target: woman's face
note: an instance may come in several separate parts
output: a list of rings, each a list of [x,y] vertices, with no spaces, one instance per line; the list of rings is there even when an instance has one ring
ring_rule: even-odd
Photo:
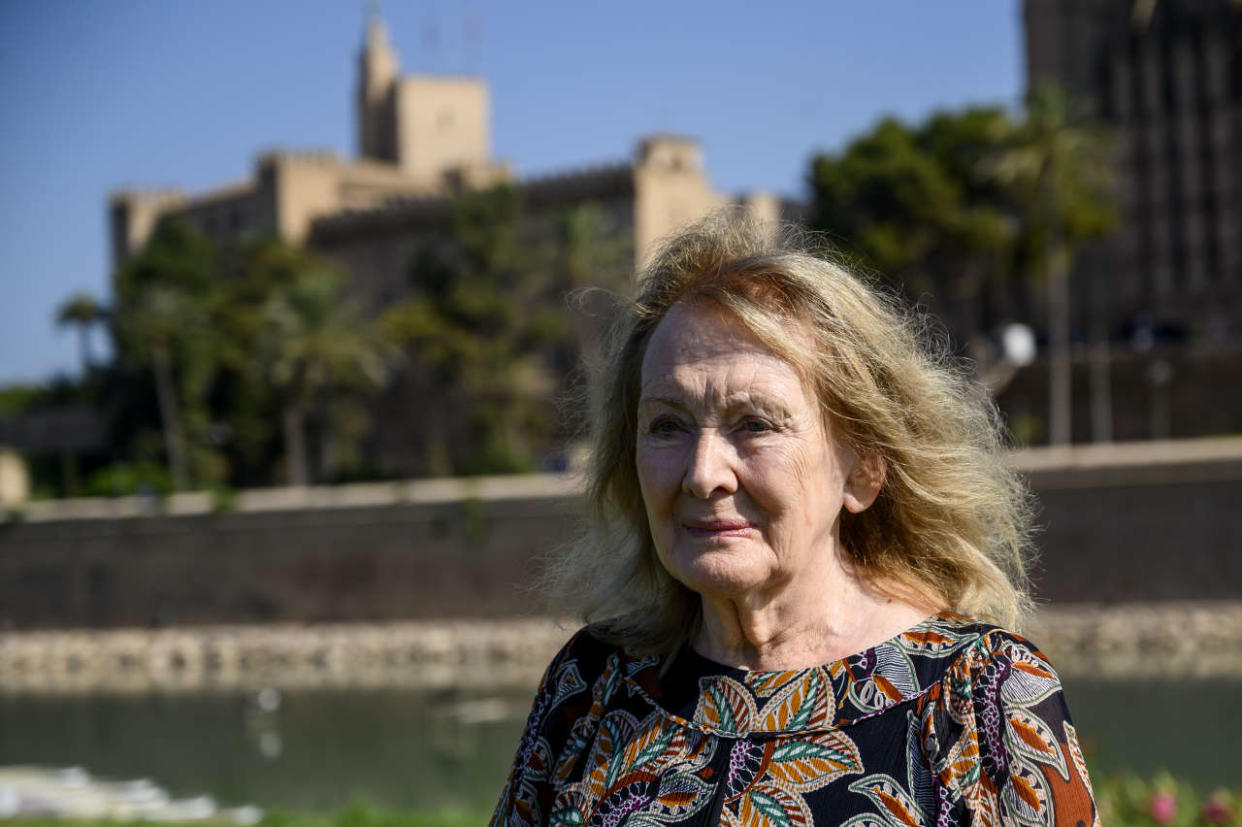
[[[670,574],[696,593],[722,598],[775,593],[806,571],[835,562],[839,514],[843,504],[856,511],[865,508],[852,493],[855,457],[830,437],[813,394],[808,392],[793,366],[764,346],[731,316],[706,303],[677,304],[654,329],[643,361],[636,457],[638,474],[656,551]]]

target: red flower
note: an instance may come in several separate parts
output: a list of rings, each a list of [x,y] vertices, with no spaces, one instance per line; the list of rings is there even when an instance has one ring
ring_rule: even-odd
[[[1177,803],[1173,794],[1169,792],[1159,792],[1152,797],[1149,807],[1149,812],[1153,820],[1158,824],[1170,824],[1176,816]]]
[[[1203,820],[1210,824],[1229,824],[1233,817],[1233,814],[1225,801],[1218,795],[1212,795],[1204,804],[1201,816]]]

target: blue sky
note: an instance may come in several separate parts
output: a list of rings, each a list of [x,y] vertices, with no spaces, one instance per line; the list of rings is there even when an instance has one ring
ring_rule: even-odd
[[[1016,102],[1023,84],[1020,4],[1015,0],[816,2],[498,2],[494,0],[388,0],[382,10],[404,70],[481,74],[492,86],[494,154],[525,175],[626,159],[640,135],[661,130],[699,137],[714,185],[726,191],[764,189],[799,197],[808,158],[818,149],[832,150],[888,113],[916,119],[939,107]],[[276,146],[353,152],[352,94],[365,3],[276,0],[0,0],[0,385],[79,370],[75,338],[52,324],[55,307],[79,289],[108,301],[109,268],[104,201],[111,188],[177,186],[193,192],[245,177],[258,151]]]

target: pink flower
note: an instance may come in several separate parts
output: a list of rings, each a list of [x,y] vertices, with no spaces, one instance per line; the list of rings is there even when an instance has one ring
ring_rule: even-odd
[[[1202,819],[1210,824],[1227,824],[1233,819],[1233,814],[1225,802],[1218,796],[1214,795],[1205,802],[1202,812]]]
[[[1176,816],[1177,803],[1173,794],[1169,792],[1159,792],[1152,797],[1149,807],[1149,812],[1153,820],[1158,824],[1170,824]]]

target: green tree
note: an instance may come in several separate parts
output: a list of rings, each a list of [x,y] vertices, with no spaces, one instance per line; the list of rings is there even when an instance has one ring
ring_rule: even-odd
[[[185,222],[171,221],[161,224],[141,253],[123,266],[117,274],[113,326],[119,360],[151,370],[165,450],[174,487],[182,490],[195,482],[188,428],[199,439],[207,424],[206,396],[219,364],[219,342],[212,325],[213,306],[218,297],[214,266],[215,251],[209,240]]]
[[[1106,137],[1071,112],[1063,93],[1047,88],[1034,91],[1022,116],[1016,119],[997,108],[974,108],[938,113],[914,127],[889,118],[836,154],[821,154],[812,160],[809,181],[812,193],[810,225],[829,234],[846,252],[901,286],[909,298],[929,304],[967,344],[989,328],[980,297],[988,290],[998,322],[1017,314],[1011,298],[1028,284],[1045,292],[1050,350],[1051,433],[1053,443],[1069,441],[1069,273],[1073,254],[1084,242],[1106,235],[1116,220],[1107,180],[1111,165]]]
[[[406,352],[406,378],[428,404],[422,427],[424,463],[429,474],[528,471],[556,421],[553,400],[558,381],[551,354],[573,339],[564,299],[571,267],[559,268],[535,251],[541,247],[529,234],[522,203],[513,188],[506,186],[467,194],[456,200],[438,238],[425,244],[412,261],[410,276],[412,298],[387,312],[381,322],[388,338]]]
[[[121,334],[151,369],[163,431],[170,473],[176,490],[188,488],[189,470],[183,415],[174,375],[174,351],[177,339],[188,326],[198,322],[197,309],[183,294],[170,287],[152,286],[144,289],[136,300],[126,306],[124,314],[117,319]]]
[[[278,397],[284,442],[286,476],[290,485],[305,485],[312,482],[306,437],[308,416],[316,406],[340,412],[340,402],[351,393],[373,389],[382,382],[385,371],[385,349],[363,319],[357,306],[343,298],[343,279],[339,273],[322,260],[302,250],[276,243],[261,254],[259,263],[269,265],[279,259],[286,275],[270,285],[270,292],[262,307],[262,325],[258,339],[259,367]],[[331,424],[325,430],[332,434]]]
[[[1107,235],[1117,223],[1117,212],[1111,189],[1112,158],[1109,137],[1073,108],[1064,91],[1046,86],[1034,89],[1027,102],[1025,117],[1012,133],[1007,146],[992,162],[996,177],[1006,185],[1015,201],[1022,228],[1020,255],[1027,276],[1043,286],[1046,295],[1050,372],[1050,443],[1067,444],[1071,441],[1072,405],[1070,339],[1070,277],[1074,255],[1084,243]]]
[[[59,306],[56,316],[56,324],[62,327],[71,326],[77,328],[80,356],[82,362],[84,374],[89,374],[94,364],[90,347],[90,332],[95,325],[105,320],[107,316],[106,310],[93,296],[84,292],[77,292]]]
[[[914,128],[894,119],[884,119],[871,131],[851,141],[840,154],[820,154],[812,159],[809,177],[812,199],[809,223],[813,228],[827,232],[831,239],[865,267],[875,269],[917,301],[931,297],[935,310],[944,315],[954,330],[966,337],[979,333],[978,296],[989,278],[1002,278],[1015,231],[1000,187],[980,168],[980,160],[1003,146],[1013,127],[1005,113],[996,108],[971,108],[958,112],[941,112]]]

